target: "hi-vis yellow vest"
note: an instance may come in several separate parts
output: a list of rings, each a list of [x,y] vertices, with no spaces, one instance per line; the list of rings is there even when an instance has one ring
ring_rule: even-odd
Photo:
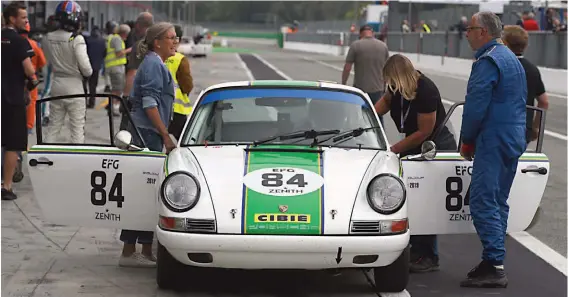
[[[117,34],[112,34],[108,36],[107,43],[107,54],[105,58],[105,68],[109,69],[108,68],[127,64],[127,59],[125,54],[121,57],[117,57],[115,51],[115,49],[111,47],[111,43],[112,39],[116,37],[120,38],[121,37]],[[125,49],[125,42],[121,39],[122,44],[122,48]]]
[[[179,114],[188,115],[192,112],[192,108],[188,94],[182,93],[181,89],[178,82],[176,75],[178,69],[184,56],[182,53],[177,53],[173,56],[168,58],[165,63],[172,76],[174,80],[175,92],[175,98],[173,106],[173,112]]]

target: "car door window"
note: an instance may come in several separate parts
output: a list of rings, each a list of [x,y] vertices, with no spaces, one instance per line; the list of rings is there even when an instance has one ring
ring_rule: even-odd
[[[121,116],[115,116],[107,110],[106,106],[113,100],[120,100],[122,105],[124,104],[121,98],[112,94],[95,96],[95,104],[94,108],[86,108],[83,116],[75,115],[71,110],[78,107],[78,104],[86,104],[87,96],[83,94],[74,95],[56,96],[42,99],[37,101],[36,110],[36,123],[35,128],[36,140],[36,144],[53,145],[84,145],[104,147],[114,147],[114,137],[120,129],[122,118]],[[84,139],[83,143],[74,143],[72,135],[74,130],[83,135]],[[132,120],[128,113],[126,119],[129,125],[133,125]],[[138,132],[137,135],[131,135],[138,140],[140,136]],[[63,120],[59,119],[64,116]]]
[[[432,138],[437,144],[437,151],[442,152],[459,152],[459,148],[461,143],[460,134],[462,122],[463,110],[465,102],[460,102],[453,105],[448,109],[446,117],[440,127],[432,133]],[[527,124],[527,128],[533,126],[532,123],[536,122],[534,135],[529,129],[527,132],[527,138],[536,137],[536,138],[529,141],[526,152],[529,153],[540,153],[542,150],[542,144],[544,128],[543,129],[546,116],[544,110],[533,106],[527,106]],[[448,141],[455,146],[454,148],[451,144],[448,149]],[[447,145],[438,145],[443,143]]]

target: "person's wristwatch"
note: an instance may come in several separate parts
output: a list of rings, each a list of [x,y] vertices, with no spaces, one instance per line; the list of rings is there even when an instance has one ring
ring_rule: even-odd
[[[30,91],[34,90],[39,84],[40,83],[39,80],[35,79],[28,79],[26,86],[29,92]]]

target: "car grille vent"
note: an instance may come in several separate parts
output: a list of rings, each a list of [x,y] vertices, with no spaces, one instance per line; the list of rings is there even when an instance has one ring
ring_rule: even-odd
[[[351,225],[351,233],[362,234],[380,234],[380,222],[378,221],[353,221]]]
[[[189,232],[211,233],[216,232],[216,225],[215,220],[207,219],[186,219],[186,230]]]

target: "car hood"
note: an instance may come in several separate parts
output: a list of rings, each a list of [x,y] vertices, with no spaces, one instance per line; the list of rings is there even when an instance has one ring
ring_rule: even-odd
[[[384,159],[391,160],[384,151],[335,148],[311,148],[304,146],[260,146],[256,147],[234,146],[210,146],[206,147],[189,147],[182,154],[188,170],[195,170],[195,164],[199,166],[206,181],[205,187],[209,190],[217,222],[218,233],[233,234],[347,234],[353,208],[361,183],[371,163],[380,162]],[[379,169],[384,166],[371,166]]]

